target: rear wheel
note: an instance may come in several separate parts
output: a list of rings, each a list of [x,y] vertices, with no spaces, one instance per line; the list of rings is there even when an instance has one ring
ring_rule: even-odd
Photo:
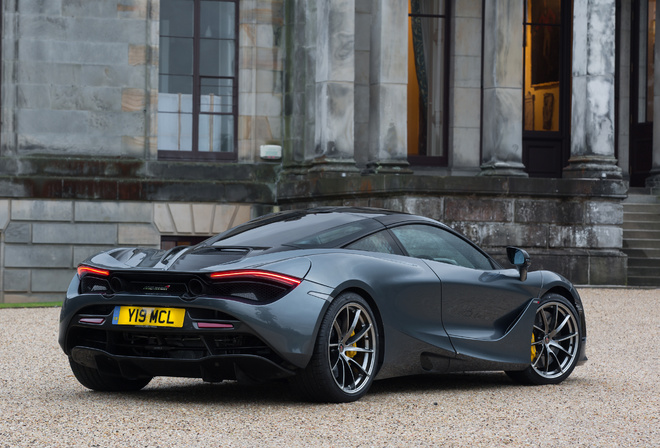
[[[357,400],[367,393],[377,369],[378,349],[378,331],[374,316],[368,303],[358,294],[349,292],[341,295],[334,299],[322,321],[312,357],[308,365],[297,377],[297,384],[305,397],[314,401],[337,402],[349,402]]]
[[[511,378],[524,384],[558,384],[570,375],[577,363],[580,351],[581,337],[580,320],[577,312],[571,303],[565,298],[557,294],[549,294],[544,296],[537,311],[532,332],[530,353],[531,365],[524,371],[506,372]]]
[[[96,369],[79,364],[69,358],[71,368],[77,380],[84,386],[92,390],[110,392],[122,392],[137,391],[143,388],[150,382],[152,378],[142,378],[132,379],[114,375],[105,374]]]

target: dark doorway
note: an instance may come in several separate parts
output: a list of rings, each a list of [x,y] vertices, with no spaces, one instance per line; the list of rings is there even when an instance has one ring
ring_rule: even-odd
[[[643,187],[652,167],[654,79],[655,22],[656,0],[634,0],[632,13],[631,64],[631,115],[629,159],[630,185],[634,187]]]
[[[570,156],[570,114],[572,22],[572,0],[523,0],[525,11],[524,19],[523,78],[524,91],[523,100],[523,162],[530,177],[560,178]]]

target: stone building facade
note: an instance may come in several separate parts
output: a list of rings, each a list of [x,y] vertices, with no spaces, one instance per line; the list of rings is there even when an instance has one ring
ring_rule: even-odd
[[[660,143],[640,157],[636,137],[644,134],[631,121],[643,107],[653,135],[652,100],[658,95],[647,89],[655,74],[650,66],[643,83],[629,69],[636,54],[648,56],[649,23],[633,18],[638,9],[656,15],[655,2],[626,0],[331,0],[3,0],[1,9],[0,250],[0,302],[60,301],[77,264],[93,253],[108,247],[142,245],[156,247],[196,241],[273,210],[321,205],[366,205],[424,214],[454,226],[501,259],[508,244],[528,248],[535,266],[559,271],[578,284],[626,284],[627,258],[622,251],[623,205],[630,185],[656,187],[660,182]]]

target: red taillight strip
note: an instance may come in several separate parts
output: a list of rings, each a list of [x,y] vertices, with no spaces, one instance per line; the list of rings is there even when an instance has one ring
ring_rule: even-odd
[[[259,278],[276,281],[291,286],[296,286],[300,284],[301,280],[297,278],[271,272],[258,270],[240,270],[238,271],[234,271],[218,272],[210,274],[210,278],[215,280],[224,279],[237,279],[242,277],[247,278]]]
[[[109,276],[111,271],[91,267],[82,265],[77,268],[77,272],[79,277],[83,277],[81,276],[86,273],[93,274],[104,276]]]

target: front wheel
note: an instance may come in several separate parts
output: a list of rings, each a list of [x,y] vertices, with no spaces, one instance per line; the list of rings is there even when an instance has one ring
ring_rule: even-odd
[[[521,383],[538,385],[549,384],[558,384],[569,376],[577,364],[580,351],[581,339],[580,319],[573,305],[565,298],[557,294],[549,294],[544,296],[536,313],[531,339],[531,365],[524,371],[506,372],[511,378]]]
[[[89,389],[106,392],[124,392],[137,391],[143,388],[150,382],[152,378],[143,378],[131,379],[120,376],[104,374],[97,369],[85,366],[76,362],[69,358],[70,365],[76,379],[84,386]]]
[[[305,397],[314,401],[335,402],[349,402],[358,400],[368,391],[376,372],[379,350],[378,330],[373,313],[368,303],[358,294],[350,292],[342,294],[334,299],[322,321],[312,357],[308,365],[296,378],[296,384]]]

